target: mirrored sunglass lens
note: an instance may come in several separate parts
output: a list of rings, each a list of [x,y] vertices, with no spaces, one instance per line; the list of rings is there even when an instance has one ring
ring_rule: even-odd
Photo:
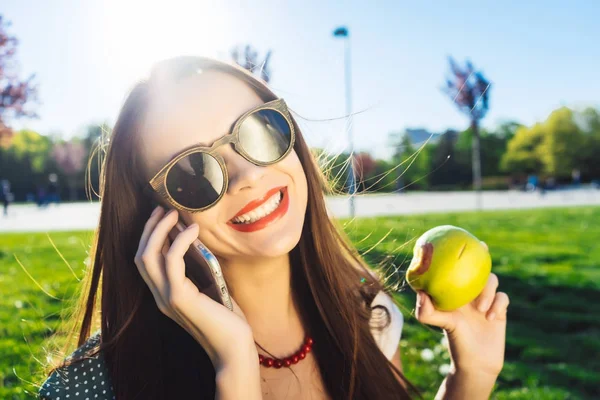
[[[247,117],[241,125],[239,131],[240,145],[248,155],[260,162],[272,162],[283,156],[289,148],[291,140],[291,129],[288,122],[280,112],[273,110],[260,110]]]
[[[224,186],[224,176],[218,161],[212,156],[206,153],[197,152],[184,157],[171,168],[167,176],[166,182],[167,190],[176,202],[185,207],[192,208],[200,208],[205,207],[215,202],[219,197]]]

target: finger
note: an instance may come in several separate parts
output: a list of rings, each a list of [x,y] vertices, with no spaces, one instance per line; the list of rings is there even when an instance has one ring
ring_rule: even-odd
[[[425,292],[419,291],[417,294],[417,303],[415,315],[419,321],[425,324],[436,326],[451,332],[454,328],[454,320],[452,313],[440,311],[436,309],[430,297]]]
[[[161,262],[157,270],[160,274],[160,278],[150,278],[147,269],[149,265],[153,265],[153,262],[142,263],[138,268],[144,279],[151,291],[159,310],[164,314],[170,317],[171,316],[165,302],[164,295],[166,293],[167,283],[166,273],[163,267],[160,267]],[[169,241],[167,237],[160,252],[165,255],[169,248]]]
[[[165,240],[161,249],[161,254],[163,257],[163,259],[165,259],[170,247],[171,242],[168,236]],[[158,269],[165,284],[166,284],[168,278],[166,274],[166,270],[164,266],[164,263],[160,263],[160,268],[158,268]]]
[[[188,227],[177,236],[171,245],[165,256],[166,264],[165,268],[167,279],[172,290],[183,283],[187,279],[185,275],[185,264],[183,257],[190,247],[190,246],[197,237],[199,228],[197,224],[194,223]]]
[[[159,221],[155,226],[147,242],[146,246],[143,250],[142,256],[143,264],[142,271],[144,268],[147,275],[152,283],[147,282],[150,286],[164,288],[166,283],[161,280],[165,279],[165,274],[162,270],[162,258],[161,251],[165,241],[167,239],[169,231],[177,221],[177,212],[173,209]]]
[[[175,225],[178,220],[178,213],[176,209],[172,209],[163,216],[157,224],[155,224],[154,228],[149,237],[146,246],[146,250],[148,250],[154,254],[159,254],[163,244],[165,240],[168,236],[169,231]]]
[[[490,272],[486,285],[483,290],[480,294],[475,301],[477,308],[480,312],[487,312],[491,306],[494,300],[497,287],[499,283],[498,279],[496,275]]]
[[[494,320],[506,320],[507,310],[509,303],[509,298],[507,294],[503,292],[497,292],[494,301],[489,311],[486,316],[487,319],[491,321]]]
[[[150,269],[156,272],[160,276],[154,276],[148,280],[147,284],[151,289],[153,296],[158,307],[161,312],[167,316],[171,317],[165,299],[165,294],[167,293],[168,285],[166,274],[164,267],[164,262],[161,260],[158,264],[158,268],[154,269],[152,266],[154,266],[154,262],[149,262],[145,269],[147,269],[150,265]],[[161,253],[168,251],[169,244],[167,239],[164,244]]]
[[[165,257],[170,247],[170,242],[169,238],[166,238],[162,248],[161,250],[161,254]]]
[[[144,254],[147,244],[148,239],[157,223],[159,222],[165,210],[160,206],[155,208],[147,222],[146,222],[139,242],[138,249],[135,256],[135,263],[142,278],[153,292],[157,289],[147,269],[145,258],[147,261],[148,254]]]
[[[145,224],[142,234],[140,238],[138,250],[141,253],[145,249],[148,239],[157,223],[159,222],[162,217],[164,213],[164,209],[158,205],[153,211],[151,215]]]

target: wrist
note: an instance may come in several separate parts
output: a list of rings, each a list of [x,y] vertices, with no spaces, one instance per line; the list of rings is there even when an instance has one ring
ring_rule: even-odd
[[[244,366],[255,360],[258,365],[258,352],[251,333],[247,335],[239,333],[234,340],[229,341],[230,345],[226,346],[218,351],[209,353],[213,366],[216,372],[226,369],[230,370],[234,370],[238,368],[238,365]]]
[[[262,399],[262,395],[260,383],[260,368],[257,357],[251,360],[241,357],[239,360],[222,365],[216,372],[216,377],[215,377],[217,393],[217,399],[223,400],[236,399],[242,398],[252,400],[258,400]]]
[[[474,400],[483,399],[489,399],[494,387],[498,375],[478,370],[468,370],[454,367],[447,376],[441,390],[436,397],[436,399],[452,400],[457,399],[463,399],[468,398]]]
[[[246,371],[255,371],[259,374],[260,368],[258,360],[258,353],[255,348],[254,351],[240,352],[236,352],[234,356],[222,358],[217,366],[214,367],[217,374],[232,375],[238,375]]]
[[[483,382],[490,382],[494,383],[497,379],[499,375],[500,371],[496,372],[487,371],[483,369],[475,367],[459,367],[452,365],[449,375],[457,376],[463,379],[475,380]]]
[[[234,369],[241,365],[245,367],[250,364],[256,364],[258,367],[258,353],[252,334],[244,338],[238,338],[236,341],[236,345],[229,346],[227,351],[221,354],[221,368],[232,368]]]

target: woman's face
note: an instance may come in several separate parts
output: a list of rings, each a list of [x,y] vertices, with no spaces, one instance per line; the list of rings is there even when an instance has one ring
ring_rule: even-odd
[[[243,257],[274,257],[286,254],[298,243],[301,234],[307,203],[307,184],[305,174],[295,151],[291,151],[284,159],[275,164],[264,167],[252,164],[235,151],[231,145],[223,145],[217,151],[223,157],[229,177],[228,189],[219,202],[207,210],[193,214],[178,210],[181,219],[188,225],[196,222],[199,226],[199,239],[217,255],[224,259],[231,259]],[[176,84],[161,88],[159,93],[154,93],[141,130],[141,150],[146,167],[146,174],[149,179],[176,154],[186,147],[200,143],[208,146],[229,132],[234,122],[245,112],[264,103],[260,98],[247,84],[235,77],[223,72],[209,70],[185,79]],[[264,198],[266,193],[277,187],[286,187],[289,204],[287,212],[261,229],[248,232],[244,232],[232,226],[232,220],[248,203]]]

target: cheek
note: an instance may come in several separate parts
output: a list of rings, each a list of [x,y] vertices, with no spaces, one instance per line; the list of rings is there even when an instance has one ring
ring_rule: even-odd
[[[216,226],[218,213],[216,211],[217,206],[210,209],[202,212],[196,213],[187,213],[183,216],[186,226],[188,226],[194,223],[198,224],[199,228],[199,238],[202,240],[206,236],[207,232],[211,232],[212,227]]]
[[[230,249],[223,235],[222,226],[222,222],[219,222],[218,215],[214,207],[209,210],[191,215],[189,224],[197,223],[199,227],[198,239],[216,255],[218,256],[230,253]]]
[[[292,151],[289,156],[284,160],[282,166],[290,177],[294,186],[294,195],[296,202],[298,212],[303,215],[305,213],[307,205],[307,180],[305,172],[301,163],[296,153]]]
[[[299,159],[295,151],[292,151],[281,163],[282,168],[291,178],[296,186],[297,191],[302,191],[306,192],[307,185],[305,172]]]

